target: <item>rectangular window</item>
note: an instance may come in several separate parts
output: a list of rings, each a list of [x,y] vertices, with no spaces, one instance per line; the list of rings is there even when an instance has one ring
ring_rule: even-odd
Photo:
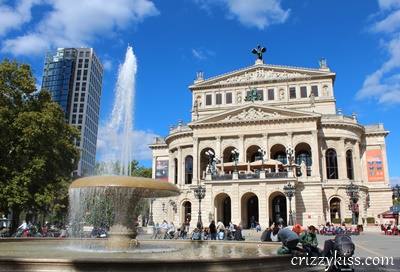
[[[222,104],[222,94],[221,93],[217,93],[216,96],[216,104],[218,105]]]
[[[290,99],[295,99],[296,97],[296,88],[294,87],[290,87],[289,89]]]
[[[228,93],[226,93],[226,104],[231,104],[232,102],[232,93],[230,92]]]
[[[300,92],[301,98],[306,98],[307,96],[307,87],[305,86],[301,86],[300,88]]]
[[[257,93],[260,98],[261,101],[265,100],[264,99],[263,94],[263,90],[257,90]]]
[[[212,95],[211,94],[207,94],[206,97],[206,103],[207,107],[208,105],[212,105]]]
[[[268,100],[274,100],[274,89],[268,89]]]
[[[312,87],[311,85],[311,93],[316,97],[318,97],[318,86],[317,85],[313,85]]]

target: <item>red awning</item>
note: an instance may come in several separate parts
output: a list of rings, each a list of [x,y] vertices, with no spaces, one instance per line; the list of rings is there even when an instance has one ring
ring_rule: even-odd
[[[379,218],[391,219],[395,219],[397,215],[390,211],[386,211],[378,215]]]

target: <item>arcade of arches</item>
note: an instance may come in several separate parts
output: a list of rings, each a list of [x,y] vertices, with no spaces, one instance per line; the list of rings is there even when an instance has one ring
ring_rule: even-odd
[[[226,193],[219,193],[214,198],[214,220],[219,221],[227,225],[231,222],[235,224],[242,224],[243,228],[247,228],[254,227],[255,223],[260,222],[260,201],[257,195],[251,192],[248,192],[242,195],[240,203],[240,221],[236,222],[232,217],[233,210],[236,205],[232,205],[231,197]],[[268,197],[269,201],[268,205],[269,209],[267,214],[269,214],[268,222],[271,224],[278,221],[281,217],[286,225],[288,212],[287,200],[283,193],[279,192],[274,192]],[[181,220],[189,220],[189,223],[193,218],[196,222],[198,210],[194,210],[192,215],[192,205],[190,201],[185,201],[182,203]]]

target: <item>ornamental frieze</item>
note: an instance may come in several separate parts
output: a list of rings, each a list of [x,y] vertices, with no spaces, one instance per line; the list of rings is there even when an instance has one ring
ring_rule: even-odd
[[[277,112],[271,113],[266,112],[261,110],[261,109],[256,110],[256,109],[252,107],[247,110],[243,110],[240,114],[236,115],[228,115],[225,119],[224,117],[223,121],[240,121],[257,120],[280,116]]]
[[[303,73],[293,72],[290,73],[286,72],[279,72],[271,70],[261,69],[257,69],[257,70],[234,76],[228,78],[217,82],[219,84],[223,84],[236,83],[253,81],[276,80],[287,80],[297,78],[310,78],[311,76]]]

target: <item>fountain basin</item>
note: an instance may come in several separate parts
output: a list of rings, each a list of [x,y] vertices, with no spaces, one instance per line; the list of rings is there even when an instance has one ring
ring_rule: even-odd
[[[141,247],[125,252],[116,252],[78,251],[68,247],[68,240],[44,239],[2,239],[0,243],[0,271],[124,271],[263,271],[290,270],[297,268],[290,264],[290,256],[277,256],[276,251],[280,244],[274,243],[246,242],[216,241],[201,241],[179,240],[174,241],[164,240],[141,240]],[[96,239],[100,244],[102,239]]]
[[[179,189],[173,184],[166,182],[158,181],[148,178],[124,176],[93,176],[78,179],[71,183],[69,190],[69,195],[70,203],[69,212],[72,237],[82,237],[83,230],[85,225],[90,225],[100,228],[108,228],[108,236],[107,243],[103,248],[112,251],[118,250],[122,251],[137,247],[139,243],[135,238],[137,234],[136,228],[137,222],[137,217],[140,213],[145,200],[145,198],[174,196],[180,193]],[[76,242],[76,247],[86,247],[85,243]]]

